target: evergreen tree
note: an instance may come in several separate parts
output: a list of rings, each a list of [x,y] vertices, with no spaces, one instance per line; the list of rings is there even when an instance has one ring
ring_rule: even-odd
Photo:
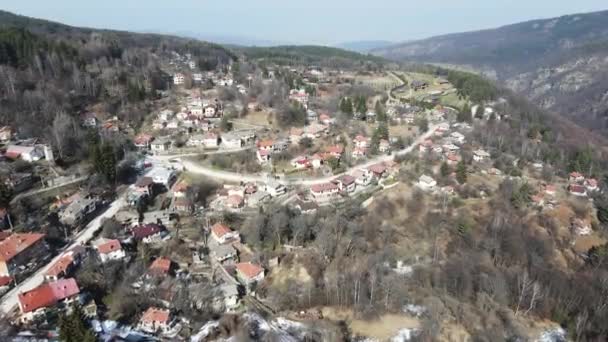
[[[353,114],[353,104],[350,98],[346,97],[340,101],[340,111],[344,113],[349,115],[349,116]]]
[[[88,327],[80,306],[76,306],[69,315],[61,315],[59,323],[59,339],[63,342],[95,342],[96,338],[95,334]]]
[[[362,95],[360,96],[355,97],[355,106],[356,112],[364,115],[366,114],[368,109],[367,106],[367,99],[363,96]]]
[[[484,109],[482,105],[479,105],[476,109],[475,114],[475,118],[480,119],[482,119],[484,115]]]
[[[420,132],[422,133],[427,132],[429,128],[429,124],[428,119],[427,119],[423,117],[416,120],[416,124],[418,127]]]
[[[458,114],[457,117],[457,121],[460,122],[471,122],[471,109],[468,104],[465,104],[462,109]]]
[[[467,167],[464,161],[460,161],[457,166],[456,169],[456,178],[459,183],[462,184],[466,183],[468,175],[467,174]]]
[[[11,188],[5,183],[2,181],[0,181],[0,207],[8,207],[13,197],[13,192]]]
[[[450,172],[449,166],[446,161],[442,162],[440,169],[440,173],[442,177],[446,177],[448,176]]]
[[[387,114],[384,105],[379,101],[377,101],[375,105],[375,109],[376,115],[377,120],[381,122],[386,122],[387,120]]]

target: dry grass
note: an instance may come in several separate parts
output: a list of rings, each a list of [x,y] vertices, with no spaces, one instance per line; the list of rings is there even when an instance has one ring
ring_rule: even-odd
[[[356,318],[352,310],[340,309],[332,307],[323,307],[322,312],[324,318],[335,321],[344,321],[348,323],[353,333],[362,336],[368,337],[382,341],[388,341],[398,333],[400,329],[409,328],[420,328],[420,320],[406,315],[387,314],[381,316],[377,319],[371,320],[365,320]]]

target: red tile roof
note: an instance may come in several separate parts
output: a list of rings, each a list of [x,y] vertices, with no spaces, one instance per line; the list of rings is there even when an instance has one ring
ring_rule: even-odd
[[[147,237],[152,236],[161,232],[162,231],[162,227],[157,224],[148,224],[144,225],[138,226],[132,229],[132,234],[135,239],[143,239]]]
[[[233,231],[227,226],[221,223],[217,223],[213,225],[211,229],[212,233],[219,238]]]
[[[102,254],[108,254],[115,251],[122,250],[122,246],[118,240],[110,240],[106,242],[101,244],[96,247],[99,253]]]
[[[0,276],[0,287],[8,286],[9,285],[13,282],[13,278],[9,276]]]
[[[159,308],[151,307],[142,315],[142,317],[140,321],[149,324],[153,323],[168,324],[169,322],[169,317],[170,313],[169,310],[164,310]]]
[[[345,151],[344,150],[343,146],[338,145],[334,145],[327,148],[326,150],[328,153],[337,154],[341,154]]]
[[[11,235],[2,241],[0,243],[0,261],[8,262],[9,261],[19,254],[33,246],[44,238],[45,234],[23,233],[17,233]]]
[[[228,196],[227,201],[228,204],[235,207],[243,204],[244,200],[242,196],[238,195],[234,194],[236,195],[232,195]]]
[[[343,175],[336,179],[345,185],[347,186],[352,184],[355,183],[356,179],[356,178],[350,175]]]
[[[387,169],[385,165],[381,164],[375,164],[371,166],[367,169],[376,174],[383,174]]]
[[[66,273],[67,269],[73,264],[74,260],[74,259],[71,253],[62,256],[56,263],[52,265],[48,271],[46,273],[47,276],[54,276],[56,277]]]
[[[149,269],[150,272],[159,275],[164,275],[169,273],[171,267],[171,263],[172,263],[170,259],[162,257],[158,257],[160,258],[155,259],[153,263],[151,265]]]
[[[75,279],[70,278],[68,279],[62,279],[52,283],[43,284],[38,287],[26,292],[20,293],[18,297],[20,304],[23,313],[31,312],[41,308],[50,307],[63,300],[79,294],[79,288]]]
[[[311,186],[311,190],[316,193],[328,191],[337,190],[338,188],[336,184],[332,183],[323,183],[319,184],[315,184]]]
[[[247,263],[240,263],[236,265],[236,268],[239,273],[246,278],[251,279],[259,275],[259,274],[264,272],[264,269],[258,265],[250,262],[245,262]]]

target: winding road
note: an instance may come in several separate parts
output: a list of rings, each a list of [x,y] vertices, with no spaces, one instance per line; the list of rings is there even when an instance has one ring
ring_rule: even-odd
[[[266,176],[255,174],[245,174],[234,172],[219,170],[200,165],[193,161],[179,158],[181,157],[192,156],[190,155],[183,155],[181,156],[176,155],[172,156],[156,156],[151,158],[161,162],[171,159],[178,159],[187,171],[195,174],[199,174],[219,181],[232,182],[252,182],[265,183],[271,179]],[[365,168],[383,162],[393,160],[395,156],[405,155],[415,149],[421,143],[433,135],[437,125],[431,125],[428,131],[417,138],[411,145],[404,149],[394,152],[389,155],[383,155],[369,160],[363,164],[356,165],[350,168],[341,174],[320,178],[304,178],[281,180],[275,180],[284,185],[291,185],[310,186],[315,184],[326,183],[342,175],[350,173],[358,169]]]

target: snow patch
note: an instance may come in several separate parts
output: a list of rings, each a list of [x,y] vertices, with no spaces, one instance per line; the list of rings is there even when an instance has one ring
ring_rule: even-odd
[[[399,330],[399,331],[396,336],[395,336],[389,341],[394,342],[404,342],[409,341],[418,334],[418,330],[416,329],[406,328]]]

